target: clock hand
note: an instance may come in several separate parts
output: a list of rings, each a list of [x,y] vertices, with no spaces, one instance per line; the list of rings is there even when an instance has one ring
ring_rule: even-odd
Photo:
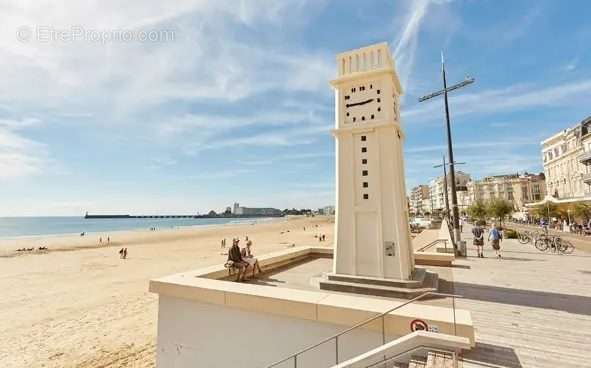
[[[367,100],[355,103],[347,104],[346,105],[347,108],[350,107],[361,105],[363,105],[371,102],[375,99],[372,98]]]

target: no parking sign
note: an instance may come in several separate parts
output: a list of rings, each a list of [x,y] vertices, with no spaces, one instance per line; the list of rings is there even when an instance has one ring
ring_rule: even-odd
[[[429,331],[428,325],[425,321],[418,319],[416,319],[411,321],[410,326],[411,331]]]

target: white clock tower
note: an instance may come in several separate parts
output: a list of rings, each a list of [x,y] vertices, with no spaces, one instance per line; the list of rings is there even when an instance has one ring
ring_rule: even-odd
[[[399,96],[403,93],[387,43],[381,43],[339,54],[337,58],[338,78],[330,82],[335,90],[336,126],[333,132],[336,139],[337,191],[335,254],[334,261],[334,274],[401,280],[408,280],[413,276],[414,264],[409,228],[402,145],[404,138],[400,122]]]

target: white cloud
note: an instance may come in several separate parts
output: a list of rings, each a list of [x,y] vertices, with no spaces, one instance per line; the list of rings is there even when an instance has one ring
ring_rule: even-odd
[[[496,113],[500,111],[506,112],[536,107],[549,107],[562,106],[579,102],[591,100],[591,79],[582,79],[584,80],[572,81],[557,85],[543,87],[535,86],[514,85],[501,89],[492,89],[474,93],[450,94],[450,104],[453,116]],[[441,115],[441,104],[425,102],[403,111],[402,115],[406,122],[413,124],[420,122],[433,120],[436,116],[438,120]]]
[[[417,0],[412,2],[411,8],[407,16],[404,29],[396,42],[396,46],[393,54],[403,87],[406,87],[409,78],[415,63],[415,56],[418,45],[418,38],[422,23],[428,8],[430,0]]]
[[[22,177],[40,174],[46,168],[48,161],[45,145],[25,137],[20,130],[39,124],[39,120],[32,118],[19,120],[1,119],[0,122],[0,180],[4,179]]]
[[[288,90],[330,93],[326,83],[334,69],[332,55],[302,52],[273,41],[257,41],[243,42],[235,32],[236,25],[258,32],[264,28],[268,32],[300,22],[316,9],[323,6],[323,2],[295,0],[287,1],[225,1],[181,0],[172,5],[153,0],[142,1],[133,0],[122,3],[114,1],[96,1],[56,6],[53,2],[43,1],[22,5],[22,1],[13,0],[4,5],[6,11],[0,12],[0,66],[5,76],[0,87],[0,104],[14,105],[18,108],[48,108],[63,113],[91,113],[129,115],[172,100],[214,100],[233,101],[267,91]],[[120,42],[102,44],[83,41],[41,43],[16,41],[16,30],[22,25],[36,27],[45,25],[60,29],[79,25],[88,30],[130,29],[165,30],[174,30],[174,41],[156,43]]]

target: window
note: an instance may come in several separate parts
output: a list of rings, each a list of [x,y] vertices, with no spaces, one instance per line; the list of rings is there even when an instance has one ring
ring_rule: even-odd
[[[378,107],[377,110],[379,113],[381,111],[381,107]]]
[[[345,100],[349,100],[350,98],[349,94],[348,96],[347,94],[344,98]]]
[[[353,93],[355,93],[356,89],[354,88],[352,88],[351,91]]]
[[[368,176],[368,170],[363,170],[362,172],[362,176]]]
[[[353,122],[357,121],[356,120],[356,117],[353,117]]]
[[[375,91],[377,92],[375,93],[380,94],[380,90],[379,89]]]
[[[367,137],[365,136],[361,136],[361,141],[366,141],[366,139]]]
[[[372,121],[374,119],[375,117],[375,116],[373,113],[371,116]]]
[[[363,188],[368,188],[368,182],[363,182]]]
[[[362,116],[362,121],[365,121],[365,116]]]
[[[367,164],[367,159],[362,159],[362,164]]]
[[[360,91],[364,91],[365,89],[364,85],[363,87],[362,85],[359,89]]]
[[[362,153],[366,153],[367,152],[367,148],[366,147],[362,147],[361,150]]]
[[[369,198],[368,194],[363,194],[363,199],[369,199]]]
[[[378,103],[382,101],[381,100],[380,98],[377,98],[377,101]]]

